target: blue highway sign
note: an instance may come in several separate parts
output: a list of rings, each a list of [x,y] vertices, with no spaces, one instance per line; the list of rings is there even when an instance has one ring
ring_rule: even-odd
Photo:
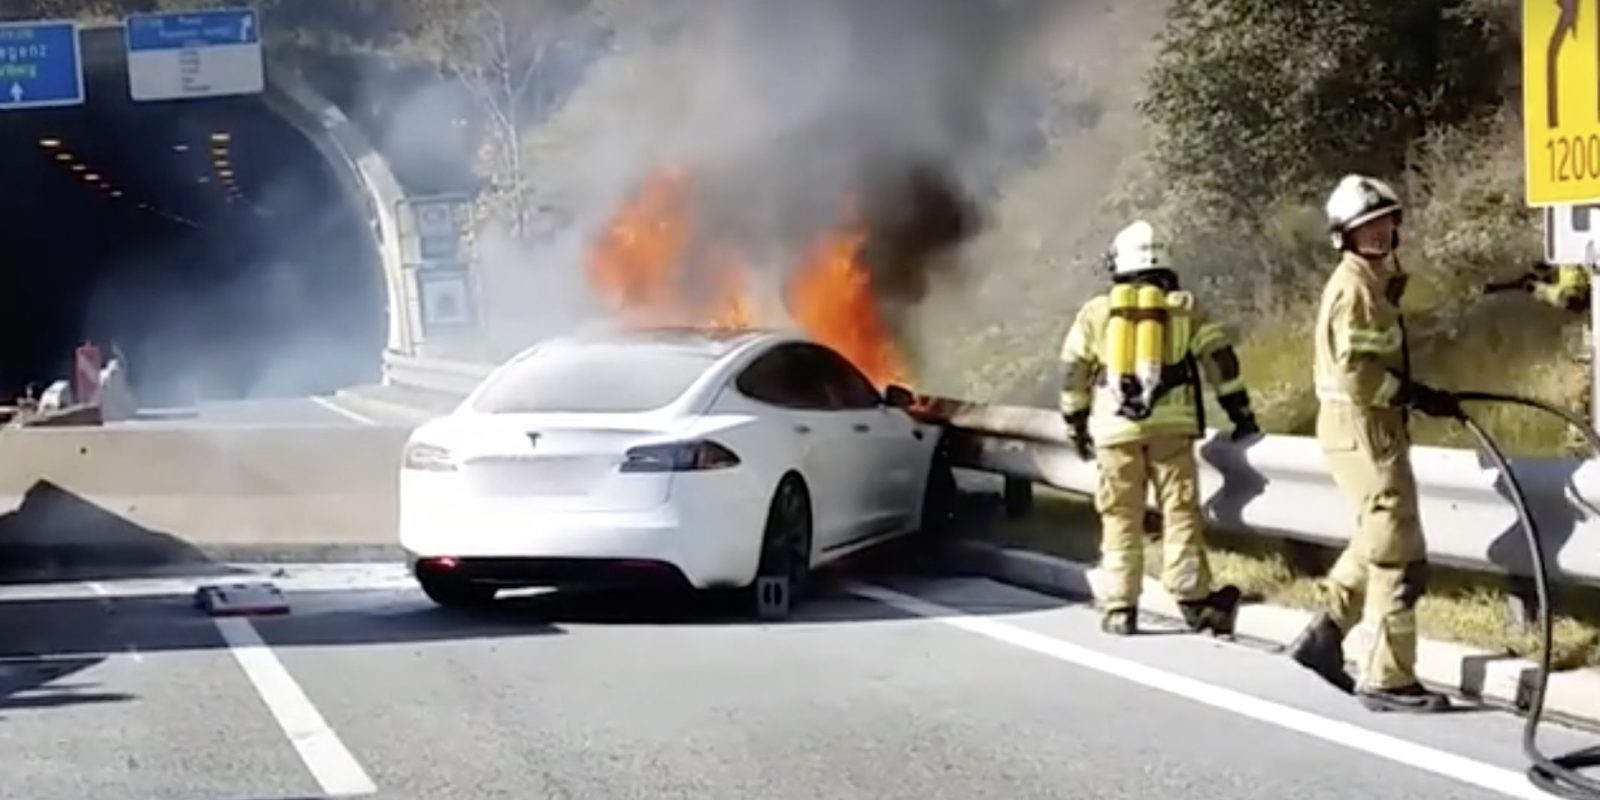
[[[127,47],[130,52],[194,49],[235,45],[255,45],[260,43],[260,32],[255,11],[250,8],[129,16],[125,21]]]
[[[0,24],[0,111],[46,107],[81,105],[85,99],[82,63],[77,25],[69,21],[33,21]]]

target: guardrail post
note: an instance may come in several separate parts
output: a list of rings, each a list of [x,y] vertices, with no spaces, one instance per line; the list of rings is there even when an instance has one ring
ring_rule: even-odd
[[[1019,519],[1027,516],[1032,512],[1034,505],[1034,490],[1033,483],[1027,479],[1007,476],[1004,481],[1003,495],[1005,515],[1010,519]]]
[[[1533,579],[1519,576],[1508,576],[1506,587],[1506,616],[1508,629],[1513,633],[1522,634],[1530,632],[1541,620],[1539,614],[1540,609]]]

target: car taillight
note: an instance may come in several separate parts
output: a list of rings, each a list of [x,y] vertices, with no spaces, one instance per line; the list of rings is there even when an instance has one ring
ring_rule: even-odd
[[[418,443],[408,446],[405,452],[403,463],[404,468],[410,470],[442,472],[455,471],[457,467],[448,449],[434,445]]]
[[[693,441],[635,447],[628,450],[620,470],[625,473],[645,473],[703,471],[730,468],[738,465],[741,461],[731,450],[713,441]]]

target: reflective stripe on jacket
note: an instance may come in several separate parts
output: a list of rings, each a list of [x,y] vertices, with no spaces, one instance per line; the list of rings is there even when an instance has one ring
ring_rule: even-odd
[[[1404,333],[1398,308],[1388,297],[1388,283],[1399,276],[1391,268],[1347,252],[1327,283],[1322,296],[1315,333],[1314,381],[1318,401],[1346,403],[1362,407],[1392,406],[1402,385],[1396,374],[1404,371]]]

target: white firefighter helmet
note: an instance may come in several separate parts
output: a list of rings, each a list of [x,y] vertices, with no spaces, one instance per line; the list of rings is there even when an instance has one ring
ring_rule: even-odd
[[[1403,209],[1398,194],[1389,184],[1372,177],[1350,174],[1342,178],[1327,200],[1326,211],[1330,235],[1335,248],[1344,247],[1344,234],[1365,223],[1389,214],[1402,215]]]
[[[1115,277],[1128,276],[1152,270],[1171,268],[1168,258],[1166,243],[1157,237],[1154,227],[1146,221],[1138,220],[1129,225],[1117,234],[1112,243],[1108,256],[1110,270]]]

